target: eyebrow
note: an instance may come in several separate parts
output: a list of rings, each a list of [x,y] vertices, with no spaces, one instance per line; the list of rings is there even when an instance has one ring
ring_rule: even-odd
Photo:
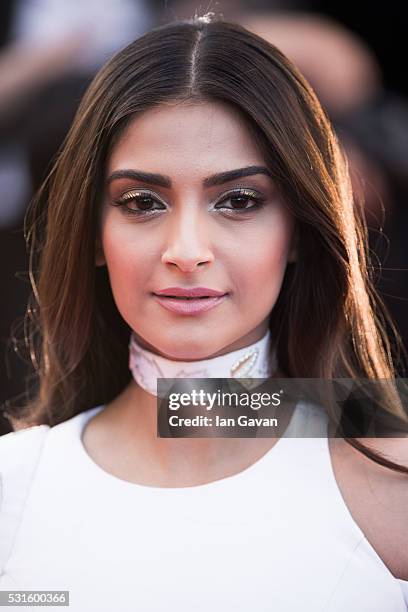
[[[272,178],[273,176],[270,170],[264,166],[257,166],[255,165],[227,171],[219,173],[206,177],[202,183],[203,187],[207,188],[218,185],[240,178],[259,174],[263,174]],[[113,172],[106,180],[107,186],[114,180],[126,178],[143,181],[150,184],[167,188],[171,188],[172,184],[170,177],[161,174],[151,173],[133,169],[122,169]]]

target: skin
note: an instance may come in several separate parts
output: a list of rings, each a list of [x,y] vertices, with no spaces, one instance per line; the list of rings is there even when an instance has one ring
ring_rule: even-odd
[[[390,571],[394,577],[408,581],[408,548],[407,544],[408,522],[408,476],[388,469],[375,463],[352,447],[341,438],[329,437],[329,448],[334,475],[344,501],[351,515],[374,550]],[[408,452],[407,437],[397,438],[360,439],[363,444],[383,454],[389,459],[408,467]]]
[[[220,355],[255,342],[265,334],[269,315],[278,297],[287,261],[297,258],[295,225],[271,178],[264,175],[251,176],[204,190],[201,183],[207,176],[227,170],[265,163],[240,116],[229,107],[218,103],[198,105],[168,105],[148,111],[132,122],[113,150],[107,164],[106,177],[121,169],[138,169],[170,176],[172,188],[156,187],[130,179],[115,180],[107,187],[100,218],[100,236],[96,249],[96,265],[107,265],[114,298],[121,314],[137,335],[140,343],[150,350],[173,359],[192,360]],[[276,444],[279,437],[271,439],[239,439],[203,438],[169,439],[156,437],[156,397],[144,391],[132,380],[119,396],[88,422],[82,441],[90,457],[105,471],[123,480],[147,486],[168,487],[196,486],[236,474],[253,464]],[[342,496],[354,520],[395,577],[408,580],[408,547],[401,546],[401,535],[406,534],[408,525],[406,477],[373,463],[342,440],[329,438],[330,455],[335,478]],[[214,309],[194,318],[167,312],[151,296],[152,291],[173,285],[205,286],[229,292],[228,299]],[[234,219],[213,208],[227,191],[239,186],[254,189],[265,196],[266,207]],[[153,191],[165,205],[156,218],[137,220],[111,204],[123,194],[143,187]],[[380,440],[373,441],[373,448],[408,466],[408,456],[405,440]],[[288,413],[286,419],[278,424],[283,432],[292,414]]]
[[[115,145],[107,162],[106,179],[119,170],[134,169],[169,176],[172,188],[153,185],[130,177],[108,181],[100,217],[100,235],[96,249],[96,265],[107,265],[113,295],[119,312],[136,334],[141,344],[153,352],[175,360],[197,360],[221,355],[256,342],[266,333],[269,315],[278,297],[288,261],[296,257],[296,236],[294,220],[270,176],[258,174],[203,188],[202,182],[206,177],[225,171],[266,164],[241,116],[229,106],[221,103],[174,103],[144,112],[130,124]],[[254,462],[275,444],[277,439],[233,439],[209,438],[174,439],[156,438],[156,397],[142,390],[133,379],[120,395],[89,422],[83,434],[83,443],[90,455],[109,472],[131,481],[154,486],[190,486],[214,480],[240,471]],[[162,307],[150,293],[171,286],[203,286],[229,293],[225,301],[209,311],[191,317],[170,312]],[[148,202],[148,208],[161,209],[153,217],[134,217],[115,204],[120,197],[141,188],[157,200]],[[255,210],[255,201],[248,197],[238,203],[252,211],[234,214],[238,201],[229,199],[221,204],[226,194],[240,187],[255,191],[264,199],[264,207]],[[126,206],[140,210],[140,203],[126,201]],[[291,415],[288,410],[287,418],[281,420],[280,425],[285,428]]]
[[[229,108],[209,103],[195,106],[182,104],[150,110],[132,123],[113,151],[108,164],[107,176],[120,169],[139,169],[169,176],[173,184],[172,189],[153,186],[131,179],[115,179],[109,186],[101,221],[102,252],[98,253],[97,264],[107,264],[114,298],[121,314],[144,346],[170,359],[195,360],[216,356],[249,345],[262,337],[268,328],[268,317],[279,294],[288,258],[294,222],[271,178],[260,174],[205,189],[201,186],[203,179],[221,171],[266,164],[239,116]],[[203,315],[191,317],[170,313],[152,299],[150,293],[169,286],[203,286],[230,293],[223,304]],[[156,194],[164,204],[148,204],[162,209],[153,217],[135,218],[110,203],[138,186]],[[228,191],[238,187],[254,189],[266,199],[263,209],[230,215],[214,208]],[[248,201],[245,207],[250,208],[254,202]],[[134,210],[137,203],[127,203]],[[231,201],[223,205],[231,208]]]

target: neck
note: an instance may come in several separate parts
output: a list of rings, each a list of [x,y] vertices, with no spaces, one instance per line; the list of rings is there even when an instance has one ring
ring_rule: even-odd
[[[129,366],[136,384],[149,393],[157,397],[157,384],[158,378],[172,379],[177,378],[236,378],[253,379],[270,377],[277,371],[277,363],[276,352],[272,347],[270,331],[268,329],[261,339],[245,347],[211,358],[199,360],[187,361],[174,360],[157,354],[141,346],[133,332],[131,336],[129,346]]]
[[[101,416],[106,425],[112,450],[118,454],[120,465],[127,465],[129,479],[157,486],[192,486],[213,480],[241,470],[261,456],[276,443],[278,438],[222,438],[218,437],[196,438],[158,438],[157,433],[157,398],[153,384],[157,381],[158,372],[152,373],[152,363],[164,366],[163,375],[174,374],[176,366],[185,378],[184,367],[208,369],[205,376],[219,378],[228,377],[265,377],[265,371],[272,372],[271,378],[280,377],[279,369],[274,369],[276,362],[275,352],[271,351],[270,336],[268,332],[258,341],[241,349],[210,359],[184,363],[162,358],[144,349],[140,352],[135,344],[130,343],[130,361],[133,375],[130,383],[114,401],[106,407]],[[142,359],[138,363],[135,357],[142,354]],[[148,385],[153,386],[149,391],[143,387]],[[140,385],[136,379],[140,379],[144,386]]]

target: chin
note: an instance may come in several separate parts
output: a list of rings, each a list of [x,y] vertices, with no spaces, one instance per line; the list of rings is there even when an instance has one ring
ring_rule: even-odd
[[[181,347],[177,350],[171,349],[167,351],[162,349],[157,352],[164,357],[172,360],[185,361],[192,361],[203,360],[211,357],[211,355],[216,351],[209,351],[203,350],[202,346],[199,348],[194,349],[192,348],[181,348]]]
[[[163,338],[156,344],[152,343],[150,350],[168,359],[183,361],[194,361],[207,359],[212,357],[214,353],[219,352],[222,346],[212,346],[204,341],[196,338],[188,340],[185,336],[183,340],[177,339],[163,343]]]
[[[210,339],[208,330],[202,328],[201,333],[194,334],[182,333],[178,330],[167,330],[174,333],[164,334],[158,339],[151,337],[149,340],[139,334],[136,334],[141,345],[150,351],[168,359],[180,361],[195,361],[213,358],[216,354],[228,352],[230,346],[234,339],[225,338],[224,342],[212,343],[208,341]],[[210,335],[214,337],[215,333]]]

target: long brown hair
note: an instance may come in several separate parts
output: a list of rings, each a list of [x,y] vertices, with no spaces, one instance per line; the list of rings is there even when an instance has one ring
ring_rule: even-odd
[[[327,118],[310,86],[290,61],[276,47],[235,23],[198,18],[163,25],[145,34],[113,57],[96,75],[83,98],[63,146],[27,214],[25,227],[30,253],[30,275],[32,291],[25,321],[25,335],[34,369],[34,381],[28,389],[25,403],[6,406],[13,427],[40,424],[55,425],[90,407],[111,401],[130,380],[127,360],[130,329],[119,314],[112,296],[106,268],[95,268],[95,250],[106,160],[112,147],[131,119],[148,109],[170,101],[221,101],[234,105],[241,113],[259,144],[276,181],[298,224],[298,262],[288,264],[281,292],[270,316],[270,328],[276,344],[279,365],[289,378],[350,378],[387,379],[395,378],[391,343],[383,328],[388,317],[368,273],[366,229],[354,206],[345,158]],[[408,469],[393,463],[351,438],[347,441],[379,463],[408,473]],[[400,406],[392,409],[397,416],[407,417]]]

